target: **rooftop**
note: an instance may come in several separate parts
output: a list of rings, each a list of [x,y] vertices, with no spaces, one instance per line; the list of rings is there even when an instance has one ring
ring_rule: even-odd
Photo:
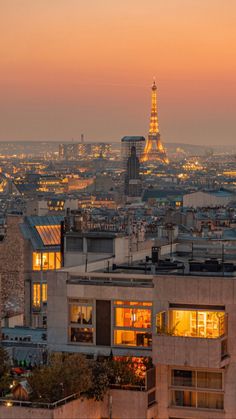
[[[50,245],[50,250],[57,250],[60,245],[60,237],[61,239],[60,230],[60,225],[64,218],[63,216],[26,216],[23,222],[20,226],[23,236],[27,239],[31,241],[32,246],[34,250],[48,250]]]

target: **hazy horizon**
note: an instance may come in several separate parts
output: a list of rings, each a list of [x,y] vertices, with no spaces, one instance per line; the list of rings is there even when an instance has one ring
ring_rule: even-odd
[[[190,0],[165,0],[165,2],[133,0],[122,2],[98,0],[92,4],[75,0],[43,0],[36,2],[29,0],[2,0],[0,7],[0,20],[2,36],[0,40],[0,64],[1,68],[0,85],[0,141],[69,141],[73,138],[78,141],[82,132],[91,141],[119,142],[124,135],[147,135],[149,122],[151,85],[154,75],[158,86],[158,99],[160,130],[164,143],[179,143],[213,147],[221,145],[234,146],[236,134],[235,114],[236,102],[236,27],[235,23],[236,1],[208,0],[201,2]]]

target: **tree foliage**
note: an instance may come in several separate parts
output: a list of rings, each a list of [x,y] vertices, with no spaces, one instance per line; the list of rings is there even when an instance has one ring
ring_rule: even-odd
[[[54,402],[73,394],[81,395],[98,400],[103,400],[104,396],[111,385],[144,385],[144,378],[138,375],[136,365],[131,358],[123,358],[115,359],[112,357],[100,360],[87,360],[83,355],[77,354],[69,354],[57,353],[50,356],[48,364],[34,369],[28,381],[32,389],[31,399],[34,401],[49,402]],[[149,357],[143,360],[147,368],[151,367]]]
[[[108,389],[110,385],[110,377],[112,373],[112,369],[111,368],[110,363],[104,360],[105,361],[92,361],[91,364],[92,380],[92,384],[87,393],[87,397],[89,398],[93,398],[98,401],[99,400],[103,400],[104,396]]]
[[[57,353],[50,356],[48,365],[34,369],[28,380],[32,390],[32,394],[31,396],[32,400],[44,402],[53,402],[61,399],[75,393],[79,395],[87,391],[91,385],[91,371],[89,367],[88,362],[85,357],[79,354],[69,354]]]

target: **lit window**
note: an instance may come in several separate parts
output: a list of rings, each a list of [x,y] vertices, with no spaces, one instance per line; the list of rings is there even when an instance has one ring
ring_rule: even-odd
[[[42,284],[42,302],[45,303],[47,302],[47,284],[43,283],[45,284]]]
[[[93,307],[92,300],[71,300],[69,303],[69,342],[91,343],[90,344],[94,342]]]
[[[204,311],[176,310],[169,310],[169,328],[172,334],[178,336],[194,337],[207,338],[217,338],[225,334],[225,313],[222,311]]]
[[[92,324],[92,306],[90,305],[83,305],[71,304],[70,307],[70,321],[71,323],[88,324]]]
[[[33,286],[33,308],[40,308],[41,302],[41,290],[40,283],[34,283]]]
[[[56,252],[55,255],[55,269],[60,269],[61,267],[61,254],[60,252]]]
[[[33,270],[41,270],[41,253],[35,252],[33,252]]]
[[[93,329],[91,328],[72,328],[74,327],[70,328],[70,340],[71,342],[84,343],[93,343]]]
[[[61,267],[61,253],[59,252],[45,252],[41,253],[37,252],[33,252],[33,270],[47,270],[60,269]]]
[[[116,301],[114,303],[114,343],[117,345],[135,346],[150,347],[152,343],[152,302]]]
[[[151,311],[150,309],[124,308],[116,308],[115,311],[115,326],[122,327],[142,328],[149,329],[151,326]]]

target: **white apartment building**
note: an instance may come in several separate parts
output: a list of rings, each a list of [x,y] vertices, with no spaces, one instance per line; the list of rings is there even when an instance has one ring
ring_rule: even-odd
[[[153,275],[137,274],[132,271],[123,273],[83,272],[75,268],[48,273],[48,348],[52,351],[80,352],[89,355],[100,355],[109,356],[111,352],[114,356],[151,357],[156,370],[156,384],[155,391],[152,395],[153,401],[157,403],[157,419],[189,419],[193,418],[216,419],[236,419],[236,277],[211,277],[183,275]]]

